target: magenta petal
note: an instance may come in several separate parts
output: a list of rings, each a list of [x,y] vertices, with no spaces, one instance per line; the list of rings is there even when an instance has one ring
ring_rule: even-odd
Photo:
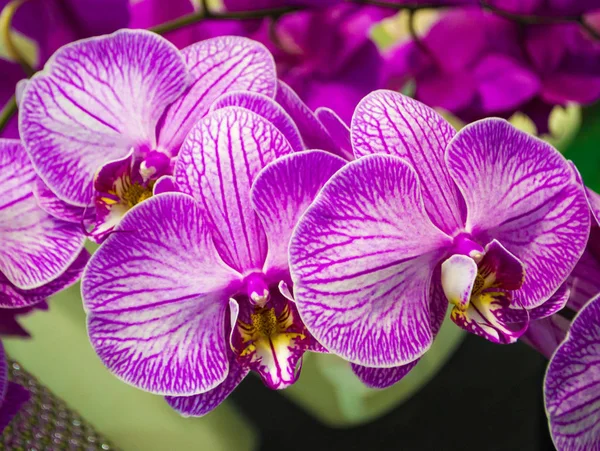
[[[352,120],[351,129],[354,152],[356,157],[378,153],[391,154],[405,159],[413,168],[419,176],[425,207],[434,224],[450,235],[463,227],[463,201],[455,184],[447,171],[444,159],[445,148],[455,134],[453,127],[432,109],[419,102],[395,92],[380,90],[366,96],[357,107]]]
[[[569,307],[576,311],[580,310],[589,300],[600,294],[600,258],[589,246],[585,251],[567,280],[571,293],[568,303]],[[598,238],[598,232],[593,232],[590,237],[590,243],[594,240],[597,244]]]
[[[494,113],[514,110],[535,96],[541,88],[541,83],[537,75],[519,64],[511,58],[501,55],[489,55],[482,59],[474,70],[475,81],[480,97],[481,104],[484,113]]]
[[[350,136],[350,129],[338,115],[332,110],[328,108],[322,107],[316,110],[315,114],[327,131],[332,139],[336,144],[340,151],[340,156],[347,160],[353,160],[354,158]]]
[[[198,417],[203,416],[210,412],[223,402],[247,375],[249,370],[243,367],[237,363],[235,355],[230,350],[229,365],[229,372],[225,380],[219,385],[213,389],[204,393],[196,395],[184,397],[166,397],[167,403],[175,410],[185,417]]]
[[[89,259],[89,255],[88,251],[84,249],[73,263],[57,278],[41,287],[30,290],[26,290],[18,289],[0,273],[0,309],[17,309],[36,305],[62,290],[67,288],[79,280]]]
[[[274,97],[276,88],[276,77],[275,66],[272,56],[262,44],[243,37],[225,36],[205,40],[192,45],[182,50],[191,78],[191,84],[183,95],[169,107],[162,121],[162,127],[159,134],[159,146],[173,155],[176,154],[188,133],[199,119],[206,115],[212,103],[224,93],[232,91],[250,91]]]
[[[202,208],[189,196],[179,193],[167,193],[150,198],[129,211],[114,231],[92,257],[86,269],[82,284],[82,296],[88,315],[88,331],[92,345],[103,362],[116,376],[137,387],[158,394],[176,396],[188,396],[209,391],[224,381],[229,370],[225,319],[229,296],[239,289],[241,276],[224,264],[213,245],[209,227],[204,220]]]
[[[256,93],[239,91],[234,91],[223,95],[212,105],[211,109],[215,110],[229,106],[235,106],[245,108],[261,116],[273,124],[285,137],[294,151],[300,151],[305,149],[299,130],[291,118],[280,105],[270,98],[264,95]]]
[[[200,121],[191,131],[182,147],[174,172],[177,184],[181,191],[192,196],[202,205],[211,224],[216,247],[226,263],[242,273],[262,269],[267,251],[267,245],[264,230],[250,202],[250,192],[251,186],[261,169],[278,157],[292,152],[290,145],[276,127],[260,116],[246,109],[237,107],[226,107],[213,112]]]
[[[398,382],[403,378],[415,367],[419,360],[416,360],[403,366],[388,368],[373,368],[352,364],[352,369],[356,376],[368,387],[381,389],[386,388]]]
[[[102,163],[125,156],[133,146],[155,146],[155,128],[165,108],[182,93],[186,86],[186,69],[181,55],[173,45],[156,34],[140,30],[122,30],[110,35],[79,41],[63,47],[57,52],[44,69],[33,77],[24,91],[20,107],[19,126],[24,144],[40,177],[59,198],[81,207],[89,205],[93,194],[93,176]]]
[[[448,147],[447,160],[449,170],[464,196],[468,211],[466,230],[486,242],[496,239],[510,252],[522,261],[526,275],[524,284],[514,295],[523,308],[531,309],[544,303],[565,280],[574,267],[584,250],[589,233],[590,215],[585,195],[574,174],[564,157],[548,144],[516,129],[506,121],[499,119],[485,119],[469,125],[460,131]]]
[[[545,404],[554,443],[559,450],[596,450],[600,445],[600,380],[598,376],[600,369],[600,299],[596,297],[588,303],[573,321],[566,339],[557,349],[548,367],[545,380]]]
[[[258,175],[252,187],[251,196],[252,204],[262,222],[267,237],[268,249],[263,271],[269,278],[274,272],[279,275],[273,275],[274,280],[286,278],[288,271],[288,248],[293,229],[302,215],[315,198],[322,187],[336,171],[344,166],[345,160],[323,151],[308,151],[293,154],[280,158],[263,169]]]
[[[328,151],[340,156],[342,156],[340,148],[333,140],[321,123],[310,109],[289,86],[279,80],[277,92],[276,100],[285,110],[289,114],[296,124],[308,149],[316,149]]]
[[[32,190],[36,175],[25,151],[19,141],[0,139],[0,193],[2,197],[0,204],[0,270],[8,280],[18,288],[28,291],[42,286],[58,278],[77,257],[83,247],[85,236],[79,225],[59,220],[49,215],[38,206]]]
[[[416,173],[398,157],[375,155],[348,163],[327,183],[300,221],[292,237],[290,248],[290,262],[297,306],[303,321],[311,333],[323,346],[353,363],[374,367],[387,367],[404,365],[420,357],[430,346],[433,336],[430,320],[431,279],[438,261],[452,240],[432,224],[424,209]]]
[[[550,359],[557,348],[562,342],[566,336],[567,331],[570,325],[567,319],[557,315],[543,318],[531,322],[525,334],[520,337],[520,340],[527,344],[547,358]]]
[[[82,224],[87,213],[88,208],[72,205],[58,198],[46,185],[38,176],[33,185],[33,192],[40,208],[50,215],[58,219],[76,224]],[[93,210],[89,208],[89,213],[92,214]]]

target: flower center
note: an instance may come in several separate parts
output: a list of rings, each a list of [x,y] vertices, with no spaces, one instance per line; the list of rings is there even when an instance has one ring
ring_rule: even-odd
[[[254,343],[263,340],[271,340],[281,333],[285,333],[292,325],[292,318],[290,314],[290,310],[287,304],[278,317],[274,308],[266,308],[258,306],[254,307],[254,311],[250,316],[250,323],[245,323],[242,321],[238,320],[238,325],[242,340],[245,343],[253,342]]]
[[[121,198],[121,202],[130,208],[147,199],[152,196],[152,184],[148,184],[148,186],[143,186],[138,183],[131,183],[130,178],[123,178],[122,181],[123,186],[122,186],[120,195],[118,196]]]

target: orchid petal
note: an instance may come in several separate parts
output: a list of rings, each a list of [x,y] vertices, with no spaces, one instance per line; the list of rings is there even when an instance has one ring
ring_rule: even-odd
[[[351,134],[355,156],[359,157],[377,153],[390,154],[406,159],[419,176],[425,207],[434,224],[445,232],[450,234],[463,227],[463,219],[464,203],[454,182],[447,171],[444,159],[444,152],[447,145],[456,133],[450,124],[432,109],[417,101],[395,92],[379,90],[366,96],[356,108],[351,125]]]
[[[6,394],[3,402],[0,406],[0,433],[5,429],[22,407],[30,398],[30,393],[23,387],[13,382],[8,382]]]
[[[322,187],[336,171],[343,167],[346,162],[341,158],[323,151],[308,151],[293,154],[280,158],[263,169],[258,175],[252,187],[251,194],[252,205],[260,218],[267,237],[268,249],[263,271],[268,276],[273,272],[280,273],[279,278],[285,278],[288,273],[288,248],[293,229],[304,212],[312,202]]]
[[[567,282],[571,290],[571,295],[568,302],[569,307],[576,311],[580,310],[590,299],[600,294],[600,259],[588,248],[583,254],[567,280]],[[590,242],[594,239],[599,238],[593,232],[590,238]]]
[[[354,159],[354,155],[350,135],[350,129],[339,116],[336,112],[328,108],[322,107],[316,110],[315,113],[318,118],[340,150],[340,156],[349,161]]]
[[[234,353],[229,350],[229,373],[222,383],[213,389],[204,393],[196,395],[183,397],[166,397],[167,403],[175,410],[185,417],[198,417],[203,416],[210,412],[223,402],[233,391],[246,376],[249,370],[238,364]]]
[[[191,76],[191,84],[185,93],[169,107],[163,119],[159,135],[159,146],[173,155],[176,155],[186,136],[198,120],[207,114],[212,103],[225,92],[234,91],[248,91],[260,93],[273,98],[276,90],[276,73],[273,59],[266,47],[255,41],[243,37],[225,36],[201,41],[183,49],[182,53]]]
[[[374,368],[353,364],[351,365],[354,373],[367,387],[381,389],[389,387],[400,381],[403,378],[415,367],[419,360],[418,359],[405,365],[389,368]]]
[[[566,339],[557,349],[548,367],[545,380],[545,404],[554,443],[559,450],[588,450],[597,449],[600,445],[600,379],[598,375],[600,371],[600,303],[597,296],[587,304],[573,321]]]
[[[291,117],[296,124],[301,134],[306,147],[310,149],[318,149],[328,151],[337,155],[342,156],[341,150],[329,135],[327,131],[311,110],[298,96],[290,87],[283,82],[279,80],[277,92],[275,99]]]
[[[290,262],[297,306],[304,323],[315,338],[328,349],[353,363],[374,367],[391,367],[409,363],[423,354],[430,346],[433,336],[430,324],[430,283],[435,267],[445,248],[451,244],[451,239],[432,224],[423,207],[417,175],[406,163],[396,157],[375,155],[349,163],[329,181],[300,221],[292,237],[290,248]]]
[[[283,108],[272,99],[264,95],[256,93],[235,91],[227,93],[222,96],[212,105],[211,110],[215,110],[230,106],[235,106],[247,109],[259,115],[273,124],[285,137],[294,151],[300,151],[305,149],[300,133],[296,125],[288,114]]]
[[[59,220],[49,215],[39,208],[32,191],[32,186],[37,178],[25,151],[19,141],[0,139],[0,190],[3,198],[0,204],[0,235],[2,242],[0,249],[0,270],[12,284],[18,288],[27,290],[37,288],[58,278],[77,257],[83,247],[85,237],[80,226]]]
[[[212,232],[216,247],[226,263],[241,273],[262,269],[267,250],[266,237],[259,219],[250,202],[250,191],[252,183],[262,168],[278,157],[292,152],[287,140],[270,122],[246,109],[229,107],[215,111],[203,119],[193,128],[182,147],[175,169],[175,176],[179,189],[195,198],[203,207],[212,226]]]
[[[88,313],[88,331],[92,345],[106,366],[118,377],[135,386],[156,394],[186,396],[206,392],[218,386],[228,375],[227,345],[225,322],[228,297],[241,286],[241,277],[221,260],[212,242],[209,227],[204,220],[202,208],[190,197],[180,193],[168,193],[151,198],[132,209],[93,256],[84,274],[82,285],[82,297]]]
[[[30,290],[26,290],[18,289],[12,284],[0,273],[0,308],[5,309],[11,309],[28,307],[38,304],[53,295],[69,287],[79,280],[89,259],[89,253],[84,248],[74,262],[57,278],[41,287]]]
[[[142,30],[121,30],[113,34],[80,41],[62,47],[51,59],[44,70],[34,76],[26,87],[20,107],[19,126],[25,146],[37,171],[44,182],[59,198],[81,207],[89,205],[93,194],[93,178],[99,166],[106,162],[126,155],[132,147],[154,146],[156,126],[165,108],[183,92],[187,81],[185,64],[180,54],[174,46],[158,35]]]
[[[447,156],[449,170],[464,196],[468,211],[466,230],[485,241],[495,238],[521,261],[525,267],[526,278],[521,289],[514,294],[523,308],[530,309],[540,305],[550,297],[565,280],[584,251],[590,227],[590,213],[585,196],[567,162],[562,155],[548,144],[518,130],[502,119],[485,119],[464,127],[448,147]]]
[[[38,176],[33,185],[33,192],[39,207],[51,216],[61,220],[77,224],[82,224],[86,215],[86,208],[72,205],[58,198],[45,184]]]
[[[154,185],[153,190],[153,195],[157,195],[162,193],[175,192],[180,192],[176,185],[175,178],[172,176],[163,176],[158,179]]]

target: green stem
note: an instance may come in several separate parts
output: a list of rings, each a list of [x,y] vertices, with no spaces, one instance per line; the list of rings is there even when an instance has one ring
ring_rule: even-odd
[[[17,112],[17,108],[16,99],[14,95],[4,107],[0,112],[0,135],[7,125],[9,121]]]
[[[197,12],[191,13],[149,29],[158,34],[163,34],[180,29],[184,27],[198,23],[206,19],[215,20],[249,20],[275,17],[279,17],[285,14],[302,9],[297,7],[281,7],[279,8],[272,8],[252,11],[228,12],[220,12],[203,9]]]

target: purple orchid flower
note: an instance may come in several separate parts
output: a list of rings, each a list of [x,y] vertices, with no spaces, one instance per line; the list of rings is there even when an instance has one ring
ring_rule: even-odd
[[[42,72],[35,75],[25,87],[20,104],[19,126],[24,144],[41,179],[47,187],[39,187],[41,203],[55,217],[81,222],[90,206],[96,220],[90,237],[101,242],[128,209],[152,195],[158,178],[171,173],[173,162],[185,137],[195,123],[208,112],[211,104],[225,92],[246,91],[274,98],[276,87],[275,63],[265,47],[246,38],[224,37],[203,41],[179,51],[166,40],[155,34],[140,30],[122,30],[113,34],[76,42],[63,47],[54,55]]]
[[[388,53],[388,72],[386,85],[399,90],[410,78],[415,80],[415,98],[431,106],[447,110],[466,122],[494,115],[507,118],[519,110],[532,118],[540,134],[548,132],[548,118],[555,105],[565,105],[569,103],[591,104],[600,98],[600,43],[593,41],[575,24],[534,25],[525,27],[483,10],[474,7],[453,9],[446,13],[419,42],[409,41]]]
[[[8,368],[4,348],[0,341],[0,434],[4,430],[9,423],[25,402],[29,400],[30,396],[29,392],[21,386],[8,380]]]
[[[558,451],[579,451],[597,449],[600,445],[600,414],[598,379],[600,350],[598,344],[600,340],[600,296],[596,296],[587,303],[574,320],[563,343],[559,346],[553,356],[546,373],[544,388],[546,411],[548,416],[552,438]]]
[[[589,210],[583,190],[567,161],[551,146],[517,130],[502,119],[486,119],[470,125],[457,133],[440,115],[419,102],[390,91],[378,91],[365,97],[354,114],[350,132],[356,160],[346,165],[325,186],[298,224],[290,243],[290,263],[298,311],[309,332],[329,350],[352,362],[360,376],[368,385],[385,386],[399,379],[428,349],[443,318],[448,301],[453,305],[451,317],[457,325],[497,343],[513,343],[526,329],[528,320],[554,313],[566,303],[566,290],[562,285],[585,249],[590,226]]]
[[[169,404],[184,415],[202,415],[218,406],[251,370],[256,371],[270,388],[283,388],[295,382],[299,374],[302,354],[307,350],[325,351],[310,335],[299,319],[292,295],[287,256],[289,238],[298,219],[330,176],[345,164],[345,160],[324,151],[294,152],[293,144],[301,139],[296,129],[280,126],[288,120],[285,112],[266,97],[246,94],[234,101],[229,95],[214,106],[214,111],[199,121],[186,138],[177,161],[171,187],[181,192],[163,192],[131,209],[91,259],[83,277],[82,294],[88,317],[88,330],[93,347],[110,371],[130,384],[153,393],[166,395]],[[250,104],[260,115],[247,108]]]
[[[493,0],[488,0],[488,4],[493,7],[505,11],[516,14],[540,16],[551,16],[574,17],[595,11],[600,10],[600,6],[597,1],[593,0]]]
[[[2,239],[2,246],[0,250],[0,309],[19,309],[33,306],[77,281],[88,259],[88,253],[83,248],[85,236],[78,226],[57,219],[44,212],[38,205],[33,191],[36,175],[21,144],[16,140],[0,139],[0,165],[1,170],[0,185],[4,200],[0,206],[0,235]]]

